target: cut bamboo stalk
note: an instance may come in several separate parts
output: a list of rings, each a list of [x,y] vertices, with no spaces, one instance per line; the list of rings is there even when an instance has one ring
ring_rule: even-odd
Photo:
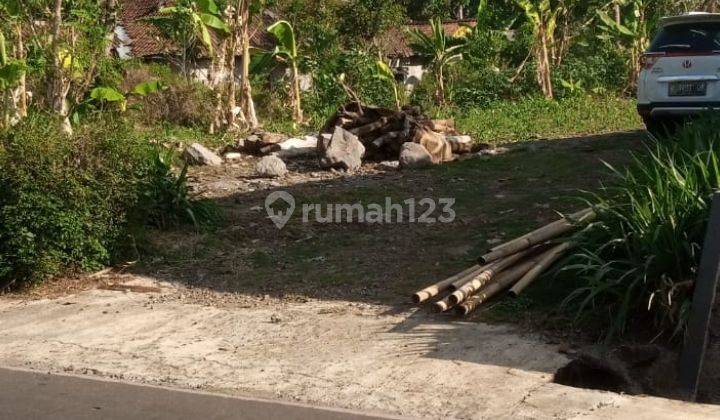
[[[483,269],[483,266],[477,265],[473,265],[473,266],[446,279],[432,285],[415,293],[412,297],[413,302],[417,304],[425,301],[452,287],[454,282],[459,279],[466,278],[469,276],[474,275],[478,272]]]
[[[533,267],[510,289],[509,293],[514,296],[518,296],[522,291],[534,281],[554,263],[566,253],[573,245],[569,242],[565,242],[552,248],[541,255],[537,264]]]
[[[509,244],[515,242],[522,241],[531,236],[536,235],[538,231],[556,228],[558,226],[565,224],[567,219],[579,221],[582,221],[589,213],[593,212],[592,208],[588,208],[569,215],[559,220],[557,220],[534,231],[525,234],[517,238],[515,238],[509,241],[490,248],[489,251],[495,251],[501,249],[505,247]]]
[[[475,294],[471,296],[458,306],[455,307],[456,314],[464,316],[472,312],[480,305],[510,286],[517,281],[537,263],[537,259],[531,259],[498,274],[496,280],[485,287]]]
[[[476,265],[480,268],[472,272],[470,272],[461,277],[457,277],[449,289],[454,291],[460,288],[468,282],[473,278],[479,275],[490,267],[490,265],[483,265],[485,266]]]
[[[450,301],[449,296],[441,300],[436,302],[433,304],[433,308],[435,312],[444,312],[454,306],[454,304]]]
[[[511,255],[540,243],[553,239],[577,228],[577,223],[591,221],[595,216],[595,212],[591,209],[585,209],[536,230],[504,244],[494,248],[488,253],[479,258],[479,263],[484,264],[491,263],[509,255]]]
[[[459,287],[449,296],[450,302],[457,304],[463,301],[469,296],[490,282],[496,274],[509,267],[532,253],[537,248],[531,248],[507,257],[489,265],[481,272],[473,277]]]

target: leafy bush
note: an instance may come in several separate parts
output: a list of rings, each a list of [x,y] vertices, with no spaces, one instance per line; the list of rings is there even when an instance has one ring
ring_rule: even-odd
[[[210,201],[197,201],[190,198],[187,183],[187,164],[184,164],[179,174],[173,173],[173,163],[175,159],[175,152],[171,150],[163,150],[155,149],[152,154],[151,161],[143,178],[139,204],[137,208],[146,224],[160,228],[166,228],[185,223],[191,223],[196,226],[212,224],[219,220],[217,209]]]
[[[98,120],[77,128],[75,136],[67,137],[60,134],[56,122],[42,116],[32,115],[12,130],[0,135],[0,287],[13,283],[33,282],[67,270],[92,270],[109,263],[119,254],[131,231],[138,233],[146,223],[165,226],[167,221],[182,221],[190,206],[183,178],[174,177],[165,167],[158,169],[156,148],[125,125],[111,120]]]
[[[582,286],[572,292],[564,304],[577,310],[580,317],[599,317],[607,321],[609,335],[623,332],[632,321],[651,315],[659,329],[680,332],[684,327],[701,252],[713,192],[720,186],[720,136],[716,129],[718,121],[715,119],[696,123],[678,134],[677,143],[656,144],[647,157],[639,158],[625,171],[616,171],[618,183],[593,196],[591,201],[598,214],[598,220],[578,237],[579,249],[565,268],[580,280]]]

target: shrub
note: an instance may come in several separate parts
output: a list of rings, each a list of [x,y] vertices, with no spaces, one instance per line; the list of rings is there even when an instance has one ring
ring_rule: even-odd
[[[159,226],[158,220],[183,221],[179,214],[186,214],[189,204],[183,178],[174,177],[165,168],[157,170],[157,148],[122,123],[108,119],[93,121],[76,129],[76,134],[69,138],[61,135],[56,122],[46,117],[33,114],[9,132],[0,134],[0,288],[12,283],[19,284],[36,281],[67,270],[92,270],[109,263],[118,256],[131,231],[138,232],[149,222]]]
[[[713,191],[720,187],[720,137],[716,130],[717,120],[696,123],[678,134],[677,143],[655,144],[647,157],[639,158],[625,171],[616,171],[618,183],[593,196],[591,201],[598,214],[598,221],[577,237],[579,249],[564,269],[579,278],[582,285],[573,291],[565,301],[566,307],[574,308],[581,318],[598,317],[606,321],[608,337],[623,332],[632,321],[652,316],[658,329],[680,332],[684,327],[705,233]]]

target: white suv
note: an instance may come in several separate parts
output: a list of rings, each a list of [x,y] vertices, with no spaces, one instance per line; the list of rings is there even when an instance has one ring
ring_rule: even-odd
[[[712,108],[720,108],[720,14],[698,13],[692,13],[684,15],[665,18],[661,21],[659,30],[642,60],[642,67],[638,82],[638,111],[650,132],[656,133],[662,131],[670,123]]]

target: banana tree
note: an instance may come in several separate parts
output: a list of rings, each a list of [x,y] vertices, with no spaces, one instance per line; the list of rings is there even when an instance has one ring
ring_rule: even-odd
[[[552,81],[552,74],[551,49],[553,48],[558,18],[564,10],[562,3],[552,0],[516,0],[517,4],[524,10],[526,19],[532,24],[533,30],[533,41],[532,52],[535,58],[536,64],[536,77],[543,93],[546,98],[551,99],[554,97]]]
[[[7,128],[21,118],[20,110],[18,106],[19,99],[18,95],[24,93],[15,89],[20,85],[25,74],[26,68],[24,61],[10,58],[7,53],[5,38],[2,32],[0,32],[0,111],[2,111],[2,119],[0,122],[0,128]]]
[[[445,89],[444,72],[447,67],[461,60],[463,50],[466,46],[466,40],[463,38],[456,38],[446,34],[441,19],[433,19],[429,21],[431,32],[427,34],[420,30],[416,29],[410,31],[411,39],[411,47],[430,67],[435,78],[436,84],[436,100],[438,105],[443,105],[445,102]]]
[[[296,123],[303,123],[303,114],[301,102],[301,92],[298,66],[299,58],[295,34],[292,25],[288,22],[284,20],[280,20],[266,29],[275,37],[277,44],[273,53],[275,56],[282,60],[290,66],[292,73],[292,98],[294,119]]]
[[[399,94],[398,85],[393,72],[389,65],[382,60],[378,60],[376,63],[375,77],[386,82],[391,86],[393,90],[396,107],[398,111],[401,109],[401,103]]]
[[[624,13],[617,13],[615,18],[611,18],[605,10],[598,10],[597,14],[601,22],[599,27],[602,32],[597,38],[616,41],[618,46],[628,54],[628,89],[634,88],[641,69],[640,64],[640,58],[648,45],[648,23],[646,17],[646,10],[651,0],[616,0],[615,4],[619,6]]]
[[[173,6],[159,8],[157,15],[146,19],[157,27],[169,38],[177,43],[181,50],[181,72],[188,77],[189,62],[192,58],[192,54],[196,47],[198,42],[207,49],[210,56],[214,55],[213,39],[211,35],[212,29],[224,35],[229,34],[229,29],[222,19],[222,14],[216,3],[212,0],[180,0]]]

